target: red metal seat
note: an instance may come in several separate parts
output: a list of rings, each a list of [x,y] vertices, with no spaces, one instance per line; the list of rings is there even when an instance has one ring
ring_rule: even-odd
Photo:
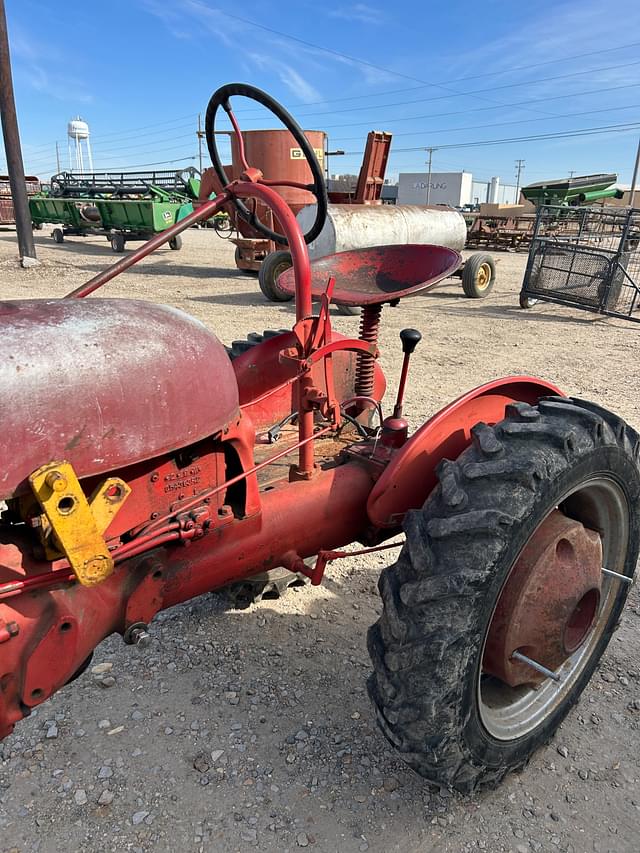
[[[457,270],[461,263],[461,256],[457,251],[441,246],[411,244],[382,246],[352,250],[323,257],[311,262],[312,284],[312,298],[319,299],[325,291],[329,279],[332,275],[336,281],[332,302],[345,305],[359,306],[380,304],[418,293],[430,288]],[[293,269],[288,269],[278,277],[278,285],[291,294],[295,294],[295,283]]]

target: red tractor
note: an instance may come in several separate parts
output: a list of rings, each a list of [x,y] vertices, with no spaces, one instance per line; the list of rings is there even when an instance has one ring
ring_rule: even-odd
[[[411,328],[402,331],[403,366],[395,404],[385,417],[381,406],[386,382],[376,361],[381,306],[430,288],[460,264],[457,252],[437,246],[380,247],[336,255],[310,267],[305,244],[322,224],[327,195],[321,172],[303,132],[283,108],[258,89],[237,83],[220,88],[209,102],[206,125],[209,150],[225,191],[69,296],[84,297],[118,272],[230,201],[251,218],[245,199],[258,199],[270,206],[285,232],[274,237],[292,251],[293,269],[280,280],[297,297],[294,329],[262,336],[233,360],[209,329],[177,310],[135,300],[105,299],[20,300],[0,303],[0,380],[4,440],[0,455],[0,498],[6,505],[0,529],[0,737],[10,734],[16,722],[82,672],[99,642],[116,631],[131,645],[149,641],[149,625],[160,609],[280,566],[320,584],[327,563],[342,556],[348,543],[362,543],[350,556],[393,547],[388,540],[405,530],[399,559],[382,572],[379,586],[385,610],[368,634],[373,670],[368,686],[383,733],[417,772],[439,784],[467,792],[525,764],[533,750],[550,738],[589,681],[619,620],[638,558],[639,438],[620,418],[595,404],[568,397],[546,381],[521,375],[493,381],[465,393],[409,434],[402,407],[409,359],[421,335]],[[229,98],[246,95],[271,109],[296,138],[311,166],[319,212],[314,228],[304,236],[274,186],[246,162],[241,179],[228,183],[215,146],[215,117],[221,107],[238,130]],[[330,303],[364,306],[359,337],[350,339],[331,330]]]

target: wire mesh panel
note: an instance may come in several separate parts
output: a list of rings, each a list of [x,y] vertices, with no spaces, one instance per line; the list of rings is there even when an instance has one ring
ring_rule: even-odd
[[[555,302],[609,315],[620,316],[640,322],[640,315],[633,316],[640,307],[640,210],[602,206],[594,208],[542,206],[539,210],[520,297],[520,304],[527,308],[536,300]]]

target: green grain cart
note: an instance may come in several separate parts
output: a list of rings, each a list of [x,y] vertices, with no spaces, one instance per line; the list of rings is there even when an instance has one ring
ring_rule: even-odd
[[[617,180],[617,173],[576,176],[563,179],[534,183],[522,188],[521,192],[526,199],[538,207],[542,205],[569,206],[577,206],[583,204],[589,204],[608,198],[622,199],[624,193],[614,186]]]

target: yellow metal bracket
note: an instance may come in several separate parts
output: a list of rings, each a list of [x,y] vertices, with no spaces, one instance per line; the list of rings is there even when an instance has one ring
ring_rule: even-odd
[[[89,586],[102,582],[113,572],[114,563],[104,538],[105,531],[131,491],[130,487],[120,478],[110,477],[100,484],[88,500],[85,495],[71,464],[67,462],[52,462],[38,469],[30,475],[29,480],[34,494],[45,515],[41,519],[43,532],[51,532],[60,551],[66,558],[80,583]],[[47,535],[44,541],[47,546],[47,558],[54,558],[60,555],[51,546],[51,537]]]

